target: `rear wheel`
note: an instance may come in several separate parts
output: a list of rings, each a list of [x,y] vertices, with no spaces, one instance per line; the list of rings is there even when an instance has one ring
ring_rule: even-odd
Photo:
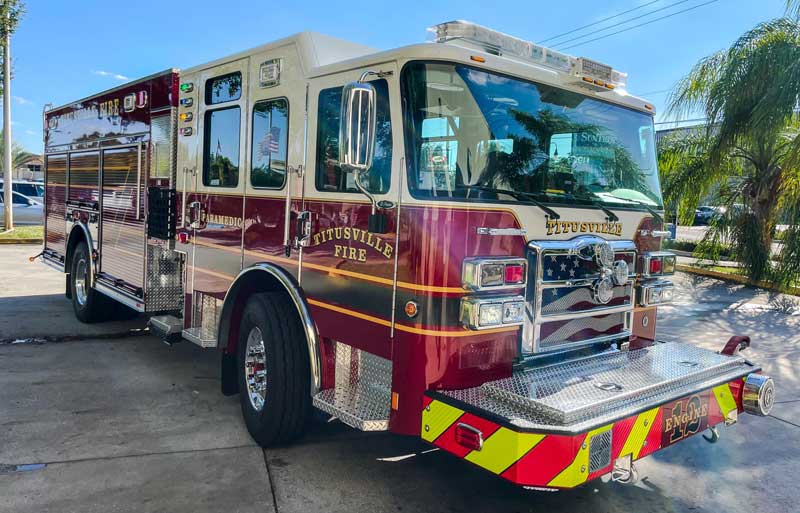
[[[73,306],[76,317],[84,323],[90,323],[98,321],[103,317],[105,301],[103,297],[90,286],[91,261],[88,248],[85,242],[80,242],[76,247],[72,256],[72,264],[70,272],[70,287]]]
[[[240,326],[237,353],[240,398],[243,415],[248,430],[257,443],[263,447],[287,443],[299,437],[304,433],[311,409],[309,361],[303,331],[295,309],[283,293],[269,292],[252,295],[246,305]]]

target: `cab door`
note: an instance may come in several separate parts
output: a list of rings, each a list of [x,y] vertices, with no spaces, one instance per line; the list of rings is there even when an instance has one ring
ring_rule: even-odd
[[[366,70],[381,74],[369,78],[377,93],[377,116],[376,147],[368,187],[377,200],[397,205],[402,155],[402,133],[396,63],[384,63],[366,68],[326,77],[313,81],[309,91],[309,156],[304,186],[304,210],[311,214],[311,235],[307,246],[303,248],[301,282],[309,300],[319,330],[332,339],[385,358],[391,358],[394,284],[398,210],[392,207],[382,211],[386,216],[386,228],[382,234],[370,231],[371,202],[356,186],[355,174],[339,165],[339,129],[342,88],[346,83],[358,80]]]
[[[193,254],[188,267],[191,277],[191,335],[202,345],[213,345],[216,341],[216,325],[224,296],[230,285],[242,267],[242,239],[244,188],[248,171],[245,150],[248,116],[247,90],[248,86],[248,58],[213,67],[198,73],[195,116],[197,129],[197,160],[194,175],[194,192],[187,199],[186,207],[192,229]]]

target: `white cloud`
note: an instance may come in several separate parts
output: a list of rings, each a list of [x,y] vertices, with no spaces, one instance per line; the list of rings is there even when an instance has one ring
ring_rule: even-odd
[[[130,80],[127,76],[117,73],[108,71],[98,70],[92,70],[91,73],[100,76],[107,77],[111,77],[117,80],[124,81]]]
[[[24,133],[27,135],[34,136],[38,133],[32,130],[29,129],[24,131]]]
[[[34,102],[26,98],[19,96],[13,96],[13,100],[19,105],[32,105]]]

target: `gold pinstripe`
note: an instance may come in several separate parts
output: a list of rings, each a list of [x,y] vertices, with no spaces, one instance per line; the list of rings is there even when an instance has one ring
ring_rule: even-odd
[[[631,453],[633,460],[638,459],[641,450],[645,440],[653,424],[660,407],[649,410],[638,415],[629,435],[618,457],[621,457]]]
[[[459,409],[438,401],[432,401],[430,405],[423,409],[421,437],[425,440],[432,443],[458,419],[464,412]]]
[[[500,474],[521,458],[530,450],[546,437],[542,434],[520,433],[501,427],[486,439],[481,451],[473,451],[468,454],[465,459],[496,474]]]

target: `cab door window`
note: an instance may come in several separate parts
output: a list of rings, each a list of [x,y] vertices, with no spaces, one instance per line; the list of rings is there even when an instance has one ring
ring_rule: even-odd
[[[354,173],[339,166],[339,133],[342,86],[322,90],[319,94],[317,140],[316,189],[322,191],[357,193]],[[376,128],[376,144],[372,167],[368,172],[369,179],[366,185],[370,192],[379,194],[386,193],[389,189],[391,177],[392,149],[392,131],[389,105],[388,82],[382,79],[369,82],[375,87],[377,93]]]
[[[256,103],[253,109],[253,122],[251,158],[251,185],[255,188],[262,188],[279,189],[283,187],[286,178],[288,143],[288,103],[286,99],[276,99]]]
[[[203,169],[203,185],[213,187],[237,187],[239,178],[240,108],[237,106],[205,112],[205,127]]]

